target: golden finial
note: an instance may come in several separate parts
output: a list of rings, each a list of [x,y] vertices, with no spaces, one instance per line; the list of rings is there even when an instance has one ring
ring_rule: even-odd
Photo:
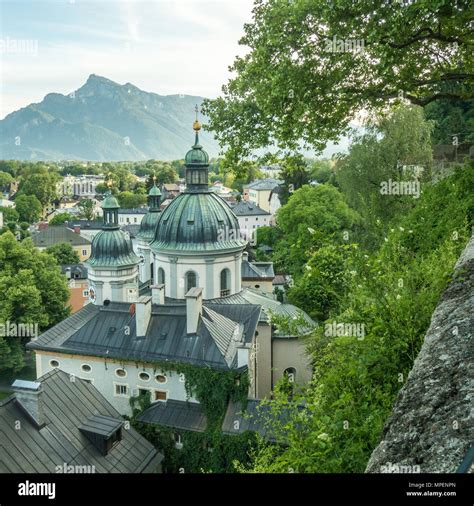
[[[112,175],[110,172],[108,175],[108,179],[106,183],[107,187],[110,188],[113,186]]]
[[[152,178],[152,179],[154,183],[155,185],[156,183],[156,178],[157,180],[155,173]]]
[[[198,119],[198,115],[199,109],[197,105],[197,103],[195,107],[196,118],[193,124],[193,128],[196,132],[200,130],[201,128],[201,124]]]

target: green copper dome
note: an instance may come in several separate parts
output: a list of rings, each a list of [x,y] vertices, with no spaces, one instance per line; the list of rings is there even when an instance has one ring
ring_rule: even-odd
[[[192,165],[200,165],[207,166],[209,163],[209,157],[206,151],[204,151],[201,145],[195,144],[192,149],[187,152],[185,156],[185,166]]]
[[[113,196],[109,190],[102,204],[103,214],[103,228],[93,239],[91,247],[91,254],[88,260],[86,261],[86,265],[93,267],[119,267],[132,266],[138,264],[140,260],[135,254],[130,239],[119,229],[118,220],[118,215],[119,205],[117,199]]]
[[[196,193],[192,192],[183,193],[178,196],[162,211],[161,216],[156,228],[154,240],[150,245],[155,251],[199,252],[242,249],[247,242],[241,238],[237,219],[227,204],[220,197],[209,191]]]
[[[131,242],[121,230],[117,229],[104,229],[95,236],[92,242],[91,251],[91,255],[87,261],[86,264],[92,267],[121,267],[137,265],[140,260],[133,251]]]
[[[140,227],[138,234],[137,232],[137,237],[149,242],[154,239],[155,231],[156,227],[161,215],[161,212],[153,212],[151,209],[143,218]]]
[[[161,197],[161,193],[158,187],[154,184],[150,190],[148,194],[150,196],[156,196]]]

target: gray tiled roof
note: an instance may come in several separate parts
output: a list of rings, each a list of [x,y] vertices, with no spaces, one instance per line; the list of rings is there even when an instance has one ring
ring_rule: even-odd
[[[266,211],[261,208],[256,204],[252,202],[246,201],[241,201],[232,207],[232,210],[236,216],[259,216],[261,215],[270,216],[270,213]]]
[[[49,247],[59,243],[67,243],[76,246],[89,245],[92,243],[79,234],[72,231],[64,225],[59,225],[57,226],[49,226],[46,229],[33,233],[31,237],[36,247]]]
[[[145,423],[161,425],[183,430],[202,432],[206,429],[207,423],[207,418],[203,413],[201,405],[197,403],[173,400],[169,400],[165,402],[157,402],[138,416],[138,421]]]
[[[233,435],[241,434],[247,431],[253,431],[257,432],[263,437],[272,440],[271,434],[266,425],[265,415],[268,414],[269,409],[268,405],[261,406],[259,400],[249,399],[244,410],[240,403],[229,402],[222,426],[222,433]]]
[[[67,264],[61,265],[61,271],[64,275],[68,270],[71,274],[71,279],[87,279],[87,273],[88,273],[87,269],[85,265],[81,263],[77,264]]]
[[[271,190],[282,183],[282,181],[272,178],[267,178],[263,179],[257,180],[244,186],[244,188],[247,188],[255,190]]]
[[[242,279],[264,279],[266,278],[273,279],[275,275],[273,268],[273,262],[250,262],[245,259],[242,263],[242,268],[241,273]]]
[[[73,315],[45,332],[26,346],[30,349],[41,349],[66,353],[118,358],[148,362],[159,360],[174,360],[219,368],[235,367],[237,355],[232,339],[234,335],[236,324],[240,324],[239,335],[243,344],[250,342],[252,338],[259,320],[260,306],[241,302],[227,307],[205,302],[202,317],[195,335],[187,335],[186,326],[186,305],[182,303],[168,303],[164,305],[152,307],[152,313],[145,337],[136,337],[136,316],[130,312],[130,303],[112,303],[108,306],[86,305]],[[233,357],[228,350],[234,350]]]
[[[73,382],[69,375],[57,369],[46,374],[36,381],[41,381],[44,410],[45,425],[39,428],[29,418],[17,400],[15,394],[0,402],[0,472],[54,473],[57,466],[69,465],[94,466],[97,473],[138,473],[154,471],[163,458],[150,443],[132,428],[122,431],[122,439],[105,457],[81,431],[80,427],[92,419],[98,419],[99,415],[106,419],[122,423],[120,415],[98,391],[93,385],[77,378]],[[15,424],[18,420],[21,424],[21,430],[15,430]]]

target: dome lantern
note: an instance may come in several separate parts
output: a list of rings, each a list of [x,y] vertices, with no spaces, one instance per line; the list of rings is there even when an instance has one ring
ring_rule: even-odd
[[[186,192],[208,192],[208,176],[209,156],[207,153],[199,143],[199,132],[201,128],[201,123],[197,120],[198,110],[197,104],[195,108],[196,114],[196,119],[193,124],[193,128],[195,132],[195,143],[185,155],[186,177]]]

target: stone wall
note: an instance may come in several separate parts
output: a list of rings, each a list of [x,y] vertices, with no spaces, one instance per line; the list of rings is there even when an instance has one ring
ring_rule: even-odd
[[[474,298],[473,294],[474,276],[474,237],[469,243],[456,264],[453,279],[443,294],[434,313],[422,347],[405,384],[398,395],[393,411],[384,428],[381,441],[372,454],[366,470],[370,473],[389,472],[457,472],[474,441],[474,417],[473,413],[474,383],[474,357],[472,339]]]

